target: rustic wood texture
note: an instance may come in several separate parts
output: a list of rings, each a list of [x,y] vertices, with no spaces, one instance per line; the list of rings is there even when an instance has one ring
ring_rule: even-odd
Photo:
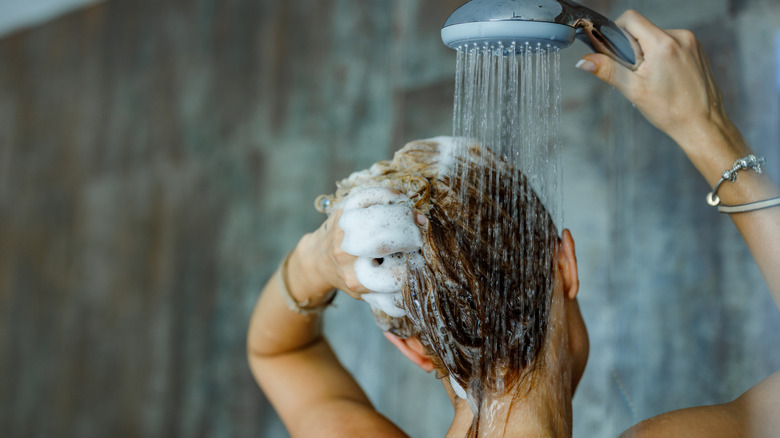
[[[250,376],[243,349],[249,313],[262,285],[300,236],[323,220],[311,207],[316,195],[333,191],[333,181],[385,157],[408,140],[450,133],[454,55],[439,42],[439,26],[462,1],[305,0],[111,0],[0,41],[0,435],[11,437],[205,437],[286,436],[286,432]],[[612,436],[635,421],[669,409],[730,400],[780,366],[780,318],[743,243],[728,221],[703,203],[706,185],[665,136],[652,129],[608,87],[571,67],[585,50],[580,45],[563,52],[565,223],[577,239],[582,285],[580,299],[591,336],[591,360],[575,401],[575,437]],[[607,12],[633,6],[664,26],[693,28],[709,50],[735,118],[776,175],[780,174],[780,112],[772,43],[780,10],[774,2],[710,0],[690,11],[672,0],[612,2],[605,0],[590,5]],[[452,410],[434,378],[415,369],[384,340],[361,303],[340,297],[325,323],[337,351],[380,410],[414,436],[443,436]]]

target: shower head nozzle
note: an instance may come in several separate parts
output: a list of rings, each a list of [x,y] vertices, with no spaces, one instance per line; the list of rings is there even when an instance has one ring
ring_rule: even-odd
[[[527,43],[533,46],[539,45],[560,48],[568,47],[577,38],[589,45],[593,50],[609,55],[625,66],[633,68],[638,64],[639,52],[637,43],[613,22],[600,14],[570,0],[472,0],[457,9],[446,21],[441,31],[442,40],[447,46],[455,49],[472,44],[482,45],[487,44],[494,48],[503,47],[505,52],[513,43],[519,52]]]
[[[447,26],[442,29],[442,39],[446,46],[456,49],[460,46],[475,44],[479,45],[488,44],[492,46],[502,45],[505,49],[514,44],[519,48],[526,44],[533,46],[541,43],[543,47],[548,45],[559,48],[565,48],[572,44],[577,32],[571,27],[554,23],[532,21],[508,20],[502,21],[468,22]]]

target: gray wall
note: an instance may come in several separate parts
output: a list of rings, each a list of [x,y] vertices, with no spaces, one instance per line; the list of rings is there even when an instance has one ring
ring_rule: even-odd
[[[96,3],[103,0],[0,0],[0,36],[4,36],[21,30],[30,27],[39,25],[54,18],[85,6],[91,3]]]
[[[262,285],[300,236],[323,220],[311,207],[314,196],[332,191],[334,180],[386,157],[408,140],[450,133],[455,56],[439,42],[438,28],[461,1],[383,1],[114,0],[0,41],[0,431],[10,437],[286,436],[282,426],[253,382],[245,362],[244,335],[251,307]],[[671,409],[730,400],[780,366],[780,317],[746,249],[730,222],[703,203],[707,185],[669,140],[646,124],[613,90],[572,66],[586,50],[580,44],[562,53],[565,222],[576,239],[581,275],[581,303],[591,335],[591,358],[575,402],[575,437],[612,436],[636,421]],[[780,173],[780,119],[775,40],[780,24],[780,4],[767,0],[681,2],[669,0],[584,2],[613,15],[632,6],[663,26],[693,28],[707,48],[735,119],[776,176]],[[442,436],[452,412],[436,381],[407,362],[384,340],[362,304],[342,297],[328,314],[326,329],[345,365],[352,371],[381,411],[416,437]]]

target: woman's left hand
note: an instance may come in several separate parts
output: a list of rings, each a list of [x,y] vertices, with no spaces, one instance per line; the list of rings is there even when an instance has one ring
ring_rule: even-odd
[[[731,123],[725,112],[720,90],[713,77],[709,61],[696,37],[688,30],[661,29],[636,11],[628,10],[615,21],[635,38],[644,54],[644,61],[633,71],[620,65],[604,54],[587,54],[577,66],[591,73],[618,89],[645,116],[648,121],[677,141],[688,154],[708,152],[690,150],[691,136],[700,135],[701,129],[732,129]]]

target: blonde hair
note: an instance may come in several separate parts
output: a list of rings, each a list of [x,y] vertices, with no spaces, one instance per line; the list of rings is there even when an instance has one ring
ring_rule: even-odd
[[[557,240],[557,230],[549,214],[524,175],[485,148],[470,144],[454,157],[444,157],[437,140],[423,140],[409,143],[396,153],[392,161],[380,161],[370,168],[339,182],[333,201],[337,203],[355,190],[369,186],[382,186],[404,193],[412,200],[415,210],[428,218],[428,226],[423,235],[424,267],[411,268],[403,292],[403,306],[408,314],[403,318],[392,318],[377,311],[373,312],[380,327],[402,337],[417,336],[433,358],[439,377],[450,376],[479,401],[484,394],[502,395],[535,367],[546,336],[554,271],[552,262]],[[512,257],[495,257],[500,253]],[[481,220],[484,226],[475,226]]]

